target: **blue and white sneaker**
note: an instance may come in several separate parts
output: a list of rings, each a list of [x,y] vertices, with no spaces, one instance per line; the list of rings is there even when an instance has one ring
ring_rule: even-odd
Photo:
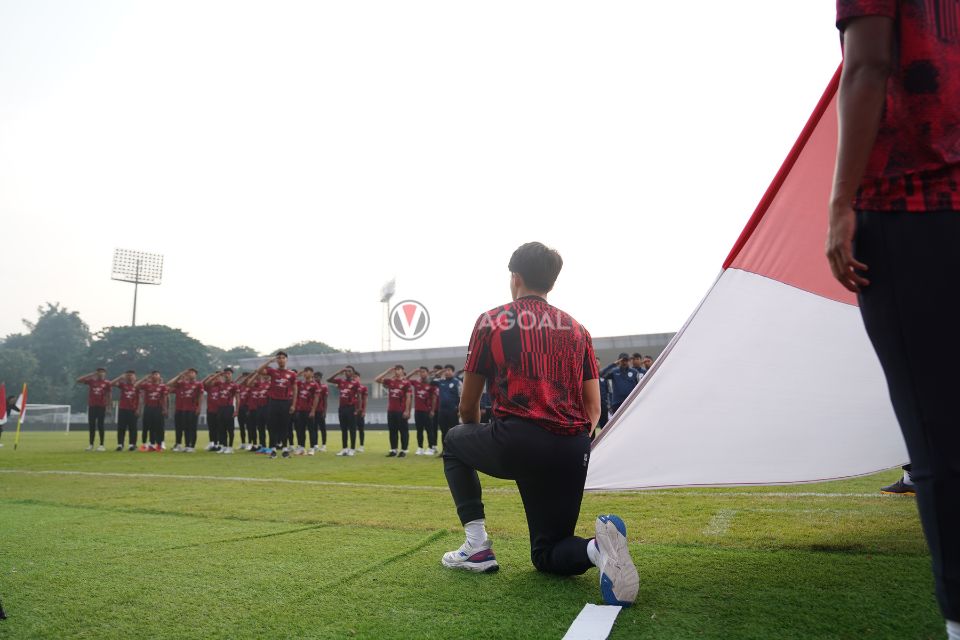
[[[629,606],[636,600],[639,588],[639,576],[628,549],[625,525],[621,518],[615,515],[600,515],[596,521],[596,544],[599,552],[598,567],[600,574],[600,589],[604,602],[609,605]]]
[[[488,573],[496,572],[499,568],[495,555],[492,549],[492,541],[488,539],[479,547],[474,548],[465,542],[458,550],[445,553],[441,560],[443,566],[454,569],[461,569],[475,572]]]

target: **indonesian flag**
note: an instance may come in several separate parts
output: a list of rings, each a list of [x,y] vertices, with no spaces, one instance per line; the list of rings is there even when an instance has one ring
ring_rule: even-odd
[[[726,260],[714,286],[594,443],[586,485],[590,490],[623,490],[665,487],[761,485],[823,481],[873,473],[908,462],[906,449],[890,402],[883,372],[866,334],[855,297],[832,278],[824,252],[828,203],[837,143],[836,96],[840,72],[839,68],[803,131]]]
[[[5,383],[0,383],[0,400],[2,400],[2,403],[0,403],[0,426],[6,424],[8,419],[7,406],[7,400]]]

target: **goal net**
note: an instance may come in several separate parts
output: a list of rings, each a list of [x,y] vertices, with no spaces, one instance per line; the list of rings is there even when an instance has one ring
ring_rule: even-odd
[[[22,429],[33,431],[47,431],[62,430],[69,432],[70,428],[71,410],[70,405],[34,404],[27,403],[23,422]],[[16,412],[12,412],[6,426],[15,428],[19,416]]]

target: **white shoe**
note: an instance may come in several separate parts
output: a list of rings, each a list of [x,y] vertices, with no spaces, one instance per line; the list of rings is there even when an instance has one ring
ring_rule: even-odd
[[[228,446],[229,447],[225,447],[223,451],[224,454],[232,454],[234,453],[234,449],[233,448]]]
[[[183,451],[183,447],[179,444],[177,444],[173,447],[172,451],[175,452],[179,452]]]
[[[166,447],[165,442],[161,442],[160,445],[160,450],[162,451],[166,451]]]
[[[105,447],[102,444],[97,447],[96,451],[101,452],[102,452],[106,451]]]
[[[327,452],[327,446],[325,445],[321,445],[321,446],[319,449],[320,452]]]
[[[94,446],[95,445],[91,444],[89,446],[85,448],[85,451],[92,451],[94,450]]]
[[[449,568],[466,570],[475,572],[490,573],[497,571],[499,567],[494,554],[491,540],[487,539],[480,547],[474,548],[465,542],[459,549],[444,554],[441,560],[442,565]]]
[[[212,442],[210,443],[209,443],[205,449],[207,451],[212,451],[215,449],[216,445],[216,444]]]
[[[340,456],[346,456],[350,455],[349,453],[349,449],[344,448],[339,452],[335,455]]]
[[[183,450],[184,452],[189,453],[194,453],[195,451],[196,450],[192,447],[185,447]]]
[[[356,455],[356,451],[353,449],[348,449],[346,455],[351,457]]]
[[[427,456],[431,456],[435,455],[435,450],[431,449],[428,449],[424,450],[422,455]]]
[[[314,456],[316,453],[316,449],[314,446],[306,451],[306,455],[310,456]]]
[[[361,445],[356,451],[356,452],[363,453],[364,451],[364,446]]]
[[[639,576],[629,552],[626,535],[626,528],[621,518],[615,515],[602,515],[596,519],[596,544],[599,554],[597,565],[600,573],[600,584],[601,594],[606,604],[610,605],[629,606],[636,600],[639,588]]]
[[[418,447],[415,452],[415,455],[420,456],[424,455],[424,451],[422,448]]]

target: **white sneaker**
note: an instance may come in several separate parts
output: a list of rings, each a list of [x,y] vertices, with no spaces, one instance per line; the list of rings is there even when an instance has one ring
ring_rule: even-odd
[[[345,448],[336,454],[338,456],[346,456],[350,455],[349,451],[350,450]]]
[[[427,456],[431,456],[435,455],[435,450],[433,449],[428,449],[424,450],[422,455]]]
[[[91,444],[89,446],[85,448],[85,451],[92,451],[94,450],[94,446],[95,445]]]
[[[175,452],[179,452],[183,451],[183,447],[179,444],[177,444],[173,447],[172,451]]]
[[[97,447],[96,451],[101,452],[102,452],[106,451],[105,447],[102,444]]]
[[[609,605],[630,606],[636,599],[639,588],[639,576],[628,549],[625,524],[617,515],[602,515],[596,519],[596,544],[599,552],[598,567],[600,574],[600,590],[605,603]]]
[[[415,452],[415,455],[420,456],[424,455],[424,451],[422,448],[418,447]]]
[[[356,455],[356,451],[353,449],[348,449],[346,455],[351,457]]]
[[[310,456],[314,456],[316,453],[316,449],[314,446],[306,451],[306,455]]]
[[[185,447],[183,450],[184,452],[189,453],[194,453],[195,451],[196,450],[192,447]]]
[[[234,451],[233,447],[229,447],[228,445],[223,451],[224,454],[232,454],[235,452]]]
[[[211,442],[210,442],[205,449],[207,451],[212,451],[215,449],[216,445],[215,443]]]
[[[364,446],[361,445],[356,451],[356,452],[363,453],[364,451]]]
[[[325,445],[321,445],[321,446],[319,449],[320,452],[326,452],[327,450],[327,446]]]
[[[166,447],[165,442],[161,442],[160,445],[160,450],[162,451],[166,451]]]
[[[440,561],[442,565],[449,568],[466,570],[475,572],[490,573],[497,571],[499,567],[492,548],[492,541],[488,538],[480,547],[474,548],[465,542],[459,549],[445,553]]]

